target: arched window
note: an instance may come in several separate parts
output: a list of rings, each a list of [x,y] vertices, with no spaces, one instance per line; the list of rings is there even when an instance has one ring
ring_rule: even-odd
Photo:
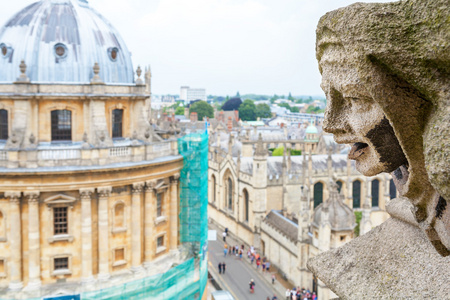
[[[361,183],[359,180],[355,180],[352,185],[353,199],[353,208],[360,208],[361,206]]]
[[[227,183],[228,183],[228,188],[227,186],[228,192],[228,209],[232,210],[233,208],[233,191],[232,180],[229,176]]]
[[[317,182],[314,186],[314,208],[315,208],[320,204],[323,202],[323,183],[319,182]]]
[[[0,109],[0,140],[7,140],[8,138],[8,111],[4,109]]]
[[[55,110],[51,112],[51,137],[52,141],[72,141],[72,128],[71,115],[71,111],[67,110]]]
[[[249,220],[249,195],[247,191],[247,190],[244,189],[243,193],[244,199],[244,219],[247,223]]]
[[[379,205],[379,181],[380,180],[376,179],[372,181],[371,189],[372,201],[372,207],[378,207]]]
[[[216,179],[214,175],[212,175],[211,180],[212,189],[211,187],[212,195],[212,202],[214,202],[215,204],[216,198]]]
[[[336,183],[338,186],[338,192],[340,193],[342,189],[343,183],[343,182],[339,180],[339,181],[336,182]]]
[[[396,187],[394,183],[393,179],[391,179],[389,185],[389,189],[390,199],[392,199],[396,198],[396,194],[397,192]]]
[[[123,136],[122,127],[123,129],[123,109],[114,109],[112,112],[112,138],[122,138]]]
[[[117,228],[124,228],[125,226],[125,207],[124,203],[119,203],[115,205],[114,210],[114,227]]]

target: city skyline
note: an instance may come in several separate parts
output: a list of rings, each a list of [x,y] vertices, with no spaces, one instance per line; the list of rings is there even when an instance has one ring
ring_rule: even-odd
[[[194,0],[189,2],[177,0],[144,1],[92,0],[88,3],[112,22],[124,39],[131,53],[134,67],[152,65],[152,89],[155,94],[178,94],[180,86],[187,85],[194,88],[205,88],[208,95],[233,95],[238,91],[242,94],[250,93],[271,95],[276,94],[309,95],[320,96],[324,95],[320,87],[320,77],[315,56],[315,31],[318,20],[326,12],[356,2],[347,0],[333,1],[305,1],[285,0],[282,5],[266,0]],[[1,26],[17,12],[37,0],[20,0],[7,4],[0,13]]]

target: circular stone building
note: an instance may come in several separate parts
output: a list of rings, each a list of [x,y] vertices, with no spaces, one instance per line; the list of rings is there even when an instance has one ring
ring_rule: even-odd
[[[134,278],[147,277],[167,269],[174,263],[180,263],[177,249],[179,244],[178,215],[179,203],[178,180],[184,162],[177,149],[177,141],[166,134],[163,140],[148,122],[150,103],[150,72],[146,72],[142,79],[139,66],[135,76],[129,52],[123,40],[113,26],[83,0],[43,0],[27,7],[12,17],[0,30],[0,294],[0,298],[26,298],[58,294],[67,294],[110,287]],[[114,281],[108,280],[113,275]]]

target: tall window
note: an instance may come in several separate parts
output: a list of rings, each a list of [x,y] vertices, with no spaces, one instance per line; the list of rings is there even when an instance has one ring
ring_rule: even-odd
[[[68,234],[68,217],[67,212],[68,208],[66,207],[55,207],[54,209],[53,207],[54,217],[54,235],[64,234]]]
[[[231,178],[228,178],[228,188],[227,186],[228,190],[228,209],[232,210],[233,206],[233,193],[232,182]]]
[[[7,110],[3,109],[0,109],[0,140],[7,140],[8,138],[8,114]]]
[[[339,181],[336,182],[336,183],[338,186],[338,192],[340,193],[342,189],[343,183],[343,182],[339,180]]]
[[[52,141],[72,141],[72,134],[71,111],[67,110],[55,110],[51,112],[51,137]]]
[[[371,191],[372,197],[372,207],[378,207],[379,205],[379,181],[380,180],[376,179],[372,181]]]
[[[393,179],[391,179],[389,185],[389,189],[390,199],[396,198],[396,187],[394,183]]]
[[[247,191],[248,190],[244,190],[243,192],[244,200],[244,214],[245,221],[249,222],[249,195]]]
[[[122,129],[123,123],[123,109],[114,109],[112,112],[112,138],[119,138],[123,137]]]
[[[163,193],[157,193],[157,203],[156,207],[157,213],[157,217],[161,217],[162,215],[162,205]]]
[[[211,188],[212,192],[212,202],[215,202],[216,200],[216,180],[214,174],[211,179],[212,189]]]
[[[360,208],[361,206],[361,183],[359,180],[355,180],[357,181],[354,181],[352,186],[353,198],[353,208]]]
[[[317,182],[314,186],[314,208],[318,207],[317,206],[323,202],[323,185],[321,182]]]

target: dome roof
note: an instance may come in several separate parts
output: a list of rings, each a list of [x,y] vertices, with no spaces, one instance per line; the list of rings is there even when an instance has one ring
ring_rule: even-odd
[[[318,130],[313,124],[312,122],[307,128],[305,132],[307,134],[318,134]]]
[[[355,220],[355,216],[352,210],[346,205],[342,202],[343,195],[339,194],[337,189],[337,185],[334,181],[330,184],[331,186],[329,199],[323,203],[317,206],[314,212],[312,225],[317,228],[319,227],[324,220],[324,214],[327,210],[328,214],[328,220],[330,224],[333,231],[340,231],[353,230],[356,225]]]
[[[22,59],[27,65],[27,75],[32,82],[54,83],[58,82],[77,83],[89,83],[93,76],[93,67],[96,62],[101,66],[99,75],[103,82],[107,83],[134,84],[134,76],[130,53],[120,35],[107,20],[89,6],[86,0],[42,0],[25,8],[12,17],[0,30],[0,82],[14,82],[20,75],[19,64]]]

